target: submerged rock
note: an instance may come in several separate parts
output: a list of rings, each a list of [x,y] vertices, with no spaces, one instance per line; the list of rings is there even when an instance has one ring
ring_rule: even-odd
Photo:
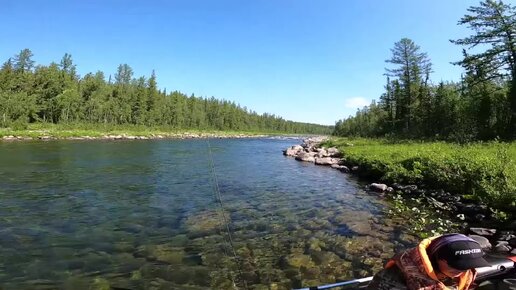
[[[185,255],[185,253],[183,249],[182,248],[178,248],[172,247],[166,244],[162,245],[157,245],[152,252],[157,261],[165,262],[171,264],[181,264]]]
[[[349,173],[350,171],[350,170],[347,166],[343,165],[336,164],[332,164],[331,167],[340,171],[344,173]]]
[[[331,266],[331,264],[337,263],[341,263],[341,260],[339,256],[332,252],[320,251],[316,252],[314,252],[310,255],[315,263],[320,266]]]
[[[183,247],[187,245],[189,241],[188,237],[184,234],[179,234],[181,235],[175,235],[170,238],[169,244],[172,246],[179,247]]]
[[[142,289],[143,287],[143,280],[141,280],[141,274],[140,272],[139,276],[132,274],[130,279],[124,278],[126,277],[114,278],[110,279],[110,283],[111,289],[116,289],[133,290]]]
[[[326,246],[325,242],[320,240],[320,239],[313,237],[311,238],[310,238],[308,242],[309,244],[309,249],[312,251],[321,251],[322,249],[322,248],[326,247]]]
[[[109,281],[105,279],[98,277],[100,278],[95,278],[92,284],[89,289],[94,290],[110,290],[111,288]]]
[[[221,223],[222,219],[222,213],[215,210],[209,211],[204,211],[192,216],[188,217],[185,223],[186,226],[189,231],[196,235],[208,235],[214,233],[220,229],[222,225]],[[227,213],[225,213],[226,218],[230,220],[230,215]],[[231,222],[228,220],[229,224]]]
[[[185,255],[184,248],[174,247],[169,244],[162,244],[160,245],[148,245],[140,246],[134,254],[135,257],[139,257],[144,258],[150,261],[157,261],[170,264],[181,264]]]
[[[286,257],[286,261],[289,266],[296,268],[306,267],[307,268],[314,267],[315,265],[313,261],[309,255],[294,253],[295,254],[291,254]]]
[[[303,268],[303,271],[302,271],[305,277],[309,279],[319,279],[321,274],[321,270],[317,267],[309,267],[307,268]]]

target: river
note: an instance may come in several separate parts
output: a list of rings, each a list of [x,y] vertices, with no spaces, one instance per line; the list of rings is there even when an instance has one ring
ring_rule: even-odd
[[[285,289],[311,286],[370,275],[381,267],[384,261],[398,251],[414,244],[418,240],[407,232],[402,218],[388,215],[389,204],[379,196],[363,191],[364,185],[355,179],[330,168],[299,162],[282,155],[282,150],[301,141],[293,139],[262,139],[167,140],[129,141],[65,141],[0,143],[0,284],[2,289],[225,289],[236,286],[241,289]],[[217,187],[220,192],[220,203],[216,191]]]

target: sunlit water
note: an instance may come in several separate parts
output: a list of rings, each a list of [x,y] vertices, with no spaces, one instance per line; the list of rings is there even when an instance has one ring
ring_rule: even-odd
[[[210,139],[215,175],[212,174],[207,140],[111,141],[69,141],[0,143],[0,289],[223,289],[285,289],[310,286],[369,275],[380,268],[383,262],[396,251],[414,244],[415,238],[405,233],[404,224],[387,216],[388,204],[378,196],[366,193],[355,179],[330,168],[296,161],[282,155],[281,150],[301,142],[297,140],[257,139]],[[218,180],[222,205],[216,199],[214,179]]]

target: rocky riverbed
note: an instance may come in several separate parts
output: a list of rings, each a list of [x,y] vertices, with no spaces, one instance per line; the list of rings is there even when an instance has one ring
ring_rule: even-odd
[[[421,188],[413,184],[404,185],[400,184],[387,184],[374,182],[367,185],[366,189],[372,194],[376,194],[383,198],[391,198],[396,201],[405,204],[414,204],[414,201],[427,207],[431,207],[439,213],[443,213],[457,224],[459,224],[461,230],[479,242],[483,248],[495,253],[516,255],[516,221],[500,225],[493,216],[493,211],[483,204],[477,201],[467,199],[461,196],[452,194],[441,189],[433,189]],[[336,148],[326,148],[320,145],[326,139],[323,137],[307,138],[299,145],[292,146],[283,151],[284,155],[293,157],[298,161],[314,163],[316,165],[329,166],[346,174],[354,174],[359,175],[361,169],[359,165],[346,163],[345,152],[341,152]],[[408,210],[414,211],[416,215],[420,211],[416,206]],[[424,222],[432,224],[432,220]]]
[[[98,136],[58,136],[42,131],[37,133],[35,137],[19,135],[7,135],[0,138],[0,141],[17,141],[40,140],[44,141],[55,140],[128,140],[139,140],[162,139],[181,139],[204,138],[259,138],[268,137],[268,135],[235,134],[234,135],[228,134],[202,133],[169,133],[155,134],[141,135],[119,134],[106,134]]]

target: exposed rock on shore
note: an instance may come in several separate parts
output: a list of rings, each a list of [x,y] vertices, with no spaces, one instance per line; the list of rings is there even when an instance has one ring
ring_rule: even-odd
[[[0,140],[9,141],[28,140],[32,140],[34,138],[29,137],[25,137],[9,135],[7,136],[5,136],[0,139]]]
[[[118,134],[107,134],[99,136],[56,136],[52,135],[47,132],[34,132],[39,136],[33,137],[9,135],[1,137],[0,141],[16,141],[39,140],[45,141],[56,140],[139,140],[162,139],[182,139],[205,138],[260,138],[267,137],[267,135],[248,135],[244,134],[230,135],[207,133],[168,133],[158,134],[140,135]]]
[[[486,228],[475,228],[471,227],[473,228],[469,228],[469,236],[477,241],[481,245],[483,249],[489,251],[504,254],[509,254],[516,255],[516,232],[508,230],[504,231],[500,231],[496,229]]]
[[[313,163],[317,165],[321,165],[332,166],[332,168],[338,169],[344,172],[350,172],[345,165],[339,164],[341,160],[339,158],[341,155],[338,149],[333,147],[329,148],[319,147],[320,143],[327,139],[324,137],[315,137],[313,138],[309,138],[304,140],[302,145],[295,145],[290,147],[283,151],[284,155],[294,157],[299,161],[309,162]]]

